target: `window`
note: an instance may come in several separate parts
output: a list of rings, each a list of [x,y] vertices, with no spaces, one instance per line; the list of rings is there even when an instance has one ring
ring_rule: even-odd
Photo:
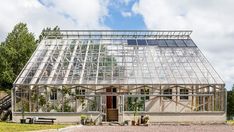
[[[141,89],[141,95],[149,95],[149,89]],[[149,101],[147,100],[149,100],[149,96],[145,96],[140,98],[143,100]]]
[[[205,111],[209,111],[209,106],[210,106],[208,102],[209,102],[209,98],[211,98],[207,96],[203,97],[206,99],[204,100],[205,102],[204,101],[205,107]]]
[[[85,95],[85,89],[77,88],[76,91],[76,97],[79,101],[81,103],[82,109],[83,111],[85,108],[85,104],[86,106],[85,100],[85,96],[82,95]]]
[[[85,89],[77,89],[76,92],[77,95],[85,95]]]
[[[199,111],[203,111],[204,110],[203,107],[204,102],[203,101],[203,97],[201,96],[199,96],[195,99],[198,100],[198,106],[197,110]]]
[[[50,100],[57,100],[57,89],[51,89],[50,96]]]
[[[188,100],[188,90],[186,89],[180,89],[180,94],[182,95],[186,95],[184,96],[180,96],[180,99],[184,100]]]
[[[162,98],[165,100],[172,99],[172,89],[167,89],[162,92],[164,93],[162,94],[167,95],[169,96],[165,96]]]
[[[129,95],[136,95],[136,96],[125,96],[124,99],[125,103],[124,101],[124,111],[137,111],[135,110],[140,111],[145,111],[145,100],[141,98],[143,97],[137,97],[137,95],[138,94],[129,93]]]
[[[143,100],[139,97],[125,97],[124,110],[127,111],[137,111],[135,110],[140,111],[145,111],[145,101]]]
[[[100,103],[100,97],[89,97],[88,103],[87,103],[89,111],[99,111],[100,105],[99,107]]]

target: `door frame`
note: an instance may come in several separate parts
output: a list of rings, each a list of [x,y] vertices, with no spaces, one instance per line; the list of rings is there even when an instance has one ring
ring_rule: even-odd
[[[112,115],[114,111],[114,115],[117,115],[115,118],[116,119],[110,120],[113,121],[118,121],[118,108],[117,105],[118,107],[117,102],[118,104],[117,97],[119,96],[113,94],[118,93],[117,92],[117,88],[115,87],[110,87],[106,88],[106,93],[108,94],[112,94],[114,95],[107,95],[106,98],[106,107],[107,121],[110,121],[108,116],[109,114],[110,113],[107,113],[112,111]]]

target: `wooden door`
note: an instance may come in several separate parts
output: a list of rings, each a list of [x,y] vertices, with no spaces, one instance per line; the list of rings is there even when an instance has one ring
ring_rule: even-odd
[[[117,101],[117,96],[113,96],[115,95],[111,96],[107,96],[106,100],[107,104],[107,121],[118,121],[118,116]],[[108,94],[113,94],[117,92],[116,89],[117,88],[107,88],[106,91]]]

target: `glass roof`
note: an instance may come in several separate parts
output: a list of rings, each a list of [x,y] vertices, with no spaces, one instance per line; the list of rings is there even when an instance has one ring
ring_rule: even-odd
[[[204,56],[190,37],[191,31],[122,31],[88,30],[66,31],[64,30],[54,36],[52,32],[42,40],[34,53],[14,83],[17,85],[24,84],[28,85],[41,84],[72,84],[76,85],[87,84],[222,84],[224,83],[217,73]]]

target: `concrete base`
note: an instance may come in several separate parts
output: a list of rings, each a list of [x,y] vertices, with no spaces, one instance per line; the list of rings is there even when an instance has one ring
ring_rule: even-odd
[[[191,123],[198,124],[203,123],[207,124],[214,123],[225,123],[226,119],[226,114],[223,112],[213,112],[189,113],[171,113],[167,112],[169,113],[139,113],[137,117],[138,118],[140,118],[141,115],[149,115],[149,122],[154,123]],[[134,115],[131,113],[125,113],[124,116],[124,120],[134,120]],[[122,116],[121,114],[119,119],[122,120]]]
[[[80,117],[82,114],[92,117],[93,120],[97,119],[98,124],[99,123],[101,122],[101,119],[98,119],[97,118],[99,114],[100,113],[87,113],[89,114],[85,113],[25,113],[25,114],[24,118],[26,119],[28,117],[43,117],[52,118],[56,118],[55,123],[76,123],[74,124],[80,123]],[[20,113],[13,113],[13,121],[16,122],[20,122],[20,119],[22,119],[22,114]]]
[[[150,112],[152,113],[138,113],[137,119],[138,117],[139,119],[141,115],[149,115],[149,122],[152,123],[193,123],[198,124],[203,123],[207,124],[214,123],[225,123],[226,119],[226,114],[223,112],[207,112],[179,113],[156,113]],[[30,117],[41,117],[56,118],[55,123],[76,123],[80,122],[80,115],[84,114],[88,116],[92,117],[93,120],[97,119],[97,123],[98,123],[102,122],[102,118],[100,117],[98,111],[97,113],[93,112],[95,113],[25,113],[25,118]],[[128,120],[134,120],[134,114],[130,112],[125,112],[123,117],[122,114],[119,114],[119,119],[118,117],[119,122],[122,122]],[[22,117],[21,113],[13,113],[13,121],[18,122],[19,122]]]

